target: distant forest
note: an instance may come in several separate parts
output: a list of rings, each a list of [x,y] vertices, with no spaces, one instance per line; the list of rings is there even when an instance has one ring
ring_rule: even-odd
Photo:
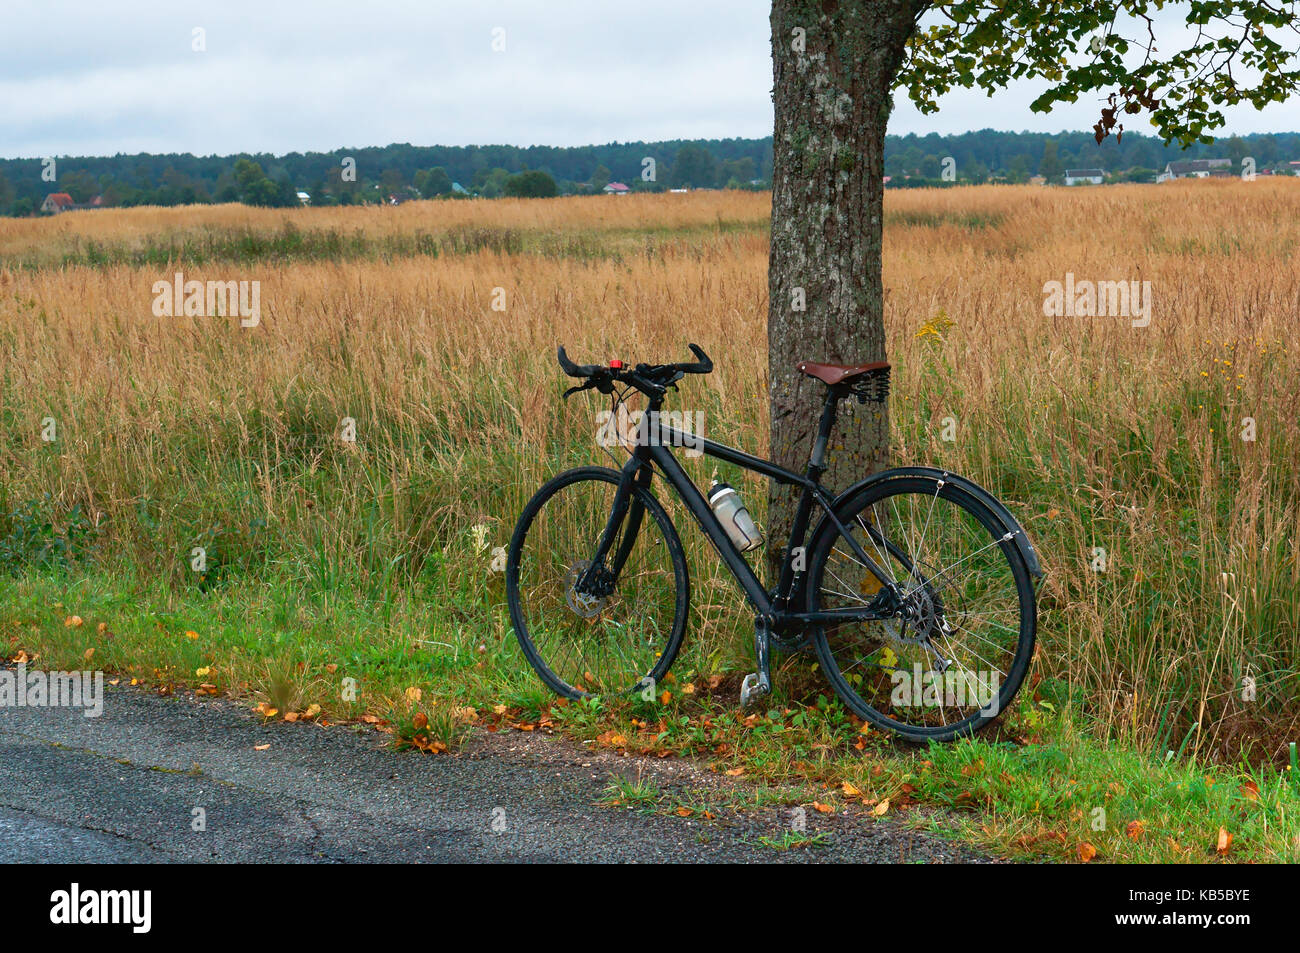
[[[578,147],[420,146],[405,144],[310,153],[210,156],[146,154],[46,159],[0,159],[0,215],[37,214],[48,195],[65,192],[76,206],[176,205],[221,202],[287,206],[299,203],[304,192],[315,205],[374,203],[412,198],[526,196],[599,193],[612,183],[622,183],[633,191],[660,191],[671,188],[768,188],[772,172],[772,139],[765,138],[621,143]],[[1088,132],[1018,133],[985,130],[957,135],[888,136],[884,169],[892,187],[943,184],[946,166],[955,183],[1022,182],[1036,175],[1058,182],[1067,168],[1105,169],[1109,181],[1150,181],[1170,160],[1203,158],[1254,159],[1257,170],[1290,170],[1289,162],[1300,160],[1300,133],[1280,133],[1233,137],[1184,150],[1132,132],[1097,144]]]

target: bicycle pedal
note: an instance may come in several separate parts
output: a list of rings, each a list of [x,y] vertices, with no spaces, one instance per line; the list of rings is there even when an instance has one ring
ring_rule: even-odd
[[[771,689],[770,681],[758,673],[750,673],[743,677],[740,694],[740,702],[742,709],[746,709],[759,698],[770,693]]]

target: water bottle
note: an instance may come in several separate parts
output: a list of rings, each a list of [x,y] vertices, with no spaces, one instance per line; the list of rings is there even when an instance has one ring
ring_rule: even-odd
[[[761,546],[764,541],[762,534],[754,522],[738,493],[728,484],[714,481],[711,486],[708,499],[711,508],[731,540],[741,552],[749,552]]]

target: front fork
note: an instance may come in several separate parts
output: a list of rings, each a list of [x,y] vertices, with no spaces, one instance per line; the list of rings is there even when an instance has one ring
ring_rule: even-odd
[[[653,470],[633,459],[623,470],[609,518],[589,564],[574,585],[576,592],[606,597],[612,591],[636,541],[645,513],[645,505],[635,496],[634,487],[648,488]],[[612,566],[606,572],[605,563],[625,517],[627,525],[613,557]]]

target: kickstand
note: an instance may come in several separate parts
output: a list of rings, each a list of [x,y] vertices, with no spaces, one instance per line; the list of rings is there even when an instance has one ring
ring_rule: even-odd
[[[758,616],[755,620],[755,653],[758,671],[746,675],[741,684],[740,701],[742,709],[746,709],[759,698],[770,693],[771,689],[770,668],[770,649],[771,631],[769,621]]]

